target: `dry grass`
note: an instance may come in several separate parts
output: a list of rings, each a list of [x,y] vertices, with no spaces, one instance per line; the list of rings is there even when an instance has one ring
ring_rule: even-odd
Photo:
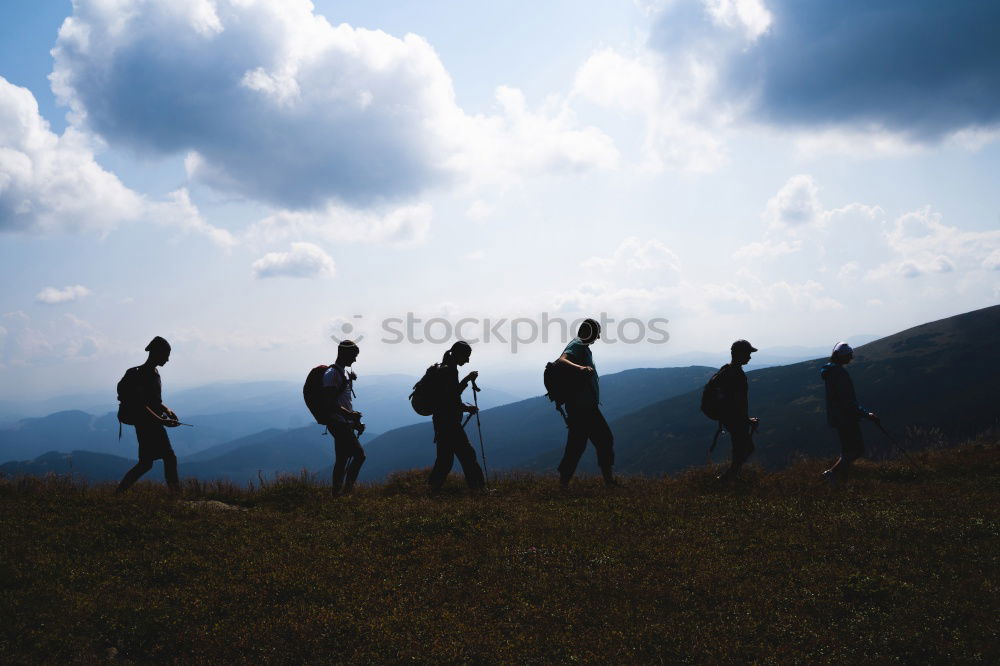
[[[952,450],[923,452],[897,461],[864,464],[847,488],[831,488],[817,479],[822,464],[807,460],[774,475],[750,469],[745,482],[720,488],[706,469],[667,479],[628,479],[626,487],[609,491],[591,478],[562,494],[554,479],[524,475],[502,479],[486,496],[470,496],[454,478],[439,497],[427,497],[423,472],[404,473],[340,499],[307,475],[265,482],[252,488],[188,481],[181,502],[150,482],[119,498],[111,485],[91,486],[65,478],[0,480],[0,515],[5,532],[0,549],[0,660],[6,663],[94,662],[112,657],[123,662],[438,663],[874,662],[998,662],[1000,536],[1000,447],[983,441]],[[209,511],[203,500],[223,502],[248,511]]]

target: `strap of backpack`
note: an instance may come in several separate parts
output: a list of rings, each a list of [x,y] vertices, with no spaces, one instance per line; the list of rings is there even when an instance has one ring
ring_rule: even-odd
[[[566,427],[569,428],[568,417],[565,411],[562,403],[556,402],[555,404],[555,408],[561,415],[563,420]]]

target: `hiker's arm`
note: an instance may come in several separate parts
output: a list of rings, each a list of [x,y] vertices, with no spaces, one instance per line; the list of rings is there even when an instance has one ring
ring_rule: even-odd
[[[362,414],[360,412],[356,411],[349,410],[342,405],[338,405],[338,408],[342,415],[346,417],[354,419],[361,418]]]
[[[160,407],[165,409],[169,414],[170,418],[165,419],[161,415],[156,413],[156,412],[146,404],[145,409],[155,421],[167,426],[173,426],[178,424],[178,420],[171,410],[165,408],[161,403]]]
[[[459,386],[459,394],[463,393],[467,387],[470,381],[473,381],[478,378],[478,371],[472,371],[464,378],[460,381]]]
[[[557,362],[565,364],[581,372],[590,373],[594,371],[592,367],[588,366],[579,365],[570,360],[567,353],[563,353],[559,358]]]

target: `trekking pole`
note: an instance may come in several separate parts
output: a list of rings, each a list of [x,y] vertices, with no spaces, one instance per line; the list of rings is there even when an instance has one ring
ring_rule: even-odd
[[[473,390],[474,405],[476,409],[475,413],[477,424],[477,428],[480,444],[481,454],[483,461],[484,476],[488,482],[488,470],[483,439],[479,414],[477,394],[480,390],[474,378],[471,383]]]
[[[876,418],[874,422],[877,427],[888,440],[892,446],[905,455],[909,455],[910,451],[906,448],[900,445],[887,429],[882,425],[881,420]]]
[[[712,442],[708,451],[707,458],[707,464],[710,465],[713,463],[712,458],[712,454],[717,444],[720,435],[724,432],[724,428],[721,421],[718,423],[718,427],[713,437]]]

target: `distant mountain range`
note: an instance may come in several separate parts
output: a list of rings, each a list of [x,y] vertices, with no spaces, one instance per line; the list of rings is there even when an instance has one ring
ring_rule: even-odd
[[[958,439],[997,425],[1000,418],[1000,384],[992,374],[1000,358],[996,331],[1000,330],[1000,305],[911,328],[856,348],[856,359],[849,367],[862,403],[876,411],[896,438],[904,442],[912,428],[933,429],[936,437]],[[332,442],[319,426],[288,427],[273,421],[295,414],[305,423],[299,385],[263,383],[233,391],[212,386],[172,398],[170,405],[199,424],[197,428],[171,430],[183,475],[244,481],[264,475],[307,469],[327,477],[332,463]],[[602,408],[615,433],[617,468],[624,473],[662,474],[704,463],[715,426],[698,411],[701,389],[716,367],[636,368],[601,376]],[[132,463],[135,435],[119,444],[113,413],[98,417],[71,411],[20,422],[15,428],[0,429],[0,460],[19,460],[0,465],[0,472],[18,475],[71,470],[93,479],[117,479]],[[820,369],[826,358],[749,371],[751,412],[762,419],[753,462],[776,468],[799,456],[835,456],[838,447],[825,419]],[[567,429],[549,401],[542,396],[509,403],[510,394],[486,387],[478,397],[490,471],[517,469],[551,471],[561,455]],[[369,457],[361,479],[376,481],[392,471],[429,466],[435,457],[430,420],[414,414],[405,398],[416,378],[390,374],[359,386],[358,404],[370,424],[401,424],[377,436],[367,432],[362,439]],[[876,451],[885,444],[882,434],[865,424],[868,448]],[[197,415],[197,407],[208,403],[242,411]],[[723,437],[714,458],[722,461],[728,454],[728,441]],[[593,453],[586,453],[580,470],[594,470]],[[478,450],[474,420],[467,429]],[[44,453],[55,449],[74,453]]]

